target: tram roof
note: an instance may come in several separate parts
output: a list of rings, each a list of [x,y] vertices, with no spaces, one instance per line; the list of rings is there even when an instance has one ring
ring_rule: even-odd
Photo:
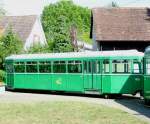
[[[52,59],[57,58],[81,58],[96,57],[119,57],[117,56],[121,57],[136,56],[143,57],[144,55],[144,53],[140,52],[139,52],[136,50],[117,50],[115,51],[91,51],[79,52],[75,52],[59,53],[52,53],[36,54],[26,54],[16,55],[12,55],[8,57],[6,57],[6,60],[11,60],[26,59],[46,59],[50,58],[48,59],[54,58]]]

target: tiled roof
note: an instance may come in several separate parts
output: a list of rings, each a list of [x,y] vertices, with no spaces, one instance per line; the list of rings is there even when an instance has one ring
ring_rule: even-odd
[[[29,15],[25,16],[5,16],[0,19],[0,28],[6,29],[7,27],[8,29],[10,25],[10,29],[11,27],[14,33],[15,33],[25,42],[27,38],[28,38],[30,33],[37,18],[37,16],[35,15]]]
[[[150,41],[150,9],[146,8],[104,8],[94,8],[92,11],[93,16],[92,21],[93,19],[93,26],[92,24],[93,29],[93,33],[94,37],[97,41]]]

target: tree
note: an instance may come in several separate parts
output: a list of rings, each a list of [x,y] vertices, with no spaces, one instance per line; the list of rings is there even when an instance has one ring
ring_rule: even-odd
[[[111,8],[116,8],[120,6],[115,2],[113,0],[111,3],[106,6],[106,7]]]
[[[23,43],[16,34],[13,33],[11,29],[8,29],[5,35],[3,35],[0,39],[0,52],[1,50],[0,55],[0,68],[2,68],[2,64],[4,60],[5,57],[10,55],[13,54],[17,54],[22,52],[23,44]]]
[[[0,17],[4,16],[5,14],[5,10],[4,9],[0,7]]]
[[[47,41],[51,41],[54,45],[53,51],[56,52],[60,52],[73,51],[73,46],[71,43],[70,30],[72,25],[75,25],[77,28],[77,38],[82,40],[81,37],[83,34],[87,34],[88,36],[86,37],[89,37],[90,31],[90,15],[91,13],[89,9],[88,8],[84,8],[76,5],[71,1],[61,1],[54,4],[50,4],[50,5],[45,7],[43,11],[42,18],[42,24],[46,35]]]
[[[0,17],[4,15],[5,15],[6,11],[3,9],[3,1],[0,1]]]
[[[48,48],[48,45],[41,46],[43,45],[40,44],[34,44],[34,45],[30,47],[27,51],[27,53],[32,53],[30,54],[37,53],[45,53],[50,52]]]
[[[112,7],[119,7],[117,3],[116,2],[112,2]]]
[[[69,26],[67,22],[68,21],[66,16],[61,15],[58,17],[57,24],[55,24],[60,26],[56,28],[55,31],[56,31],[54,35],[54,47],[53,51],[56,52],[66,52],[73,51],[73,50],[70,40],[69,30]]]

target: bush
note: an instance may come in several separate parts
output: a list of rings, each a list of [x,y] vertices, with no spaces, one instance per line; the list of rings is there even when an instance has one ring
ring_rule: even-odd
[[[91,10],[87,8],[81,7],[75,4],[74,4],[72,0],[61,0],[56,3],[52,4],[51,4],[45,7],[42,14],[42,23],[43,27],[47,40],[48,41],[52,41],[54,47],[52,49],[53,52],[70,52],[74,50],[74,45],[72,45],[71,40],[70,34],[71,28],[72,26],[76,27],[77,32],[77,36],[78,40],[85,40],[88,42],[90,42],[89,38],[90,32]]]
[[[20,38],[18,38],[18,36],[14,33],[13,32],[11,29],[12,28],[8,28],[6,31],[6,33],[2,36],[0,38],[0,69],[4,69],[3,64],[5,57],[6,57],[13,54],[17,54],[22,52],[23,45],[23,41],[20,40]]]
[[[27,51],[27,53],[31,54],[38,53],[46,53],[51,51],[48,49],[48,45],[45,45],[43,46],[39,44],[32,44],[34,45],[30,47]]]
[[[4,82],[5,78],[5,71],[1,70],[0,71],[0,82]]]

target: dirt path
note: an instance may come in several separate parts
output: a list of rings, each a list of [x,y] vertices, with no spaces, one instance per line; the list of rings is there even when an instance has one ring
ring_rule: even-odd
[[[50,101],[76,101],[85,102],[101,104],[111,107],[117,108],[127,112],[139,118],[148,121],[150,124],[150,108],[144,106],[144,104],[142,100],[141,100],[137,97],[124,96],[119,99],[103,99],[102,97],[96,96],[83,95],[61,94],[45,94],[33,93],[9,92],[8,91],[0,95],[0,102],[22,102],[24,103],[29,102],[33,102]]]

